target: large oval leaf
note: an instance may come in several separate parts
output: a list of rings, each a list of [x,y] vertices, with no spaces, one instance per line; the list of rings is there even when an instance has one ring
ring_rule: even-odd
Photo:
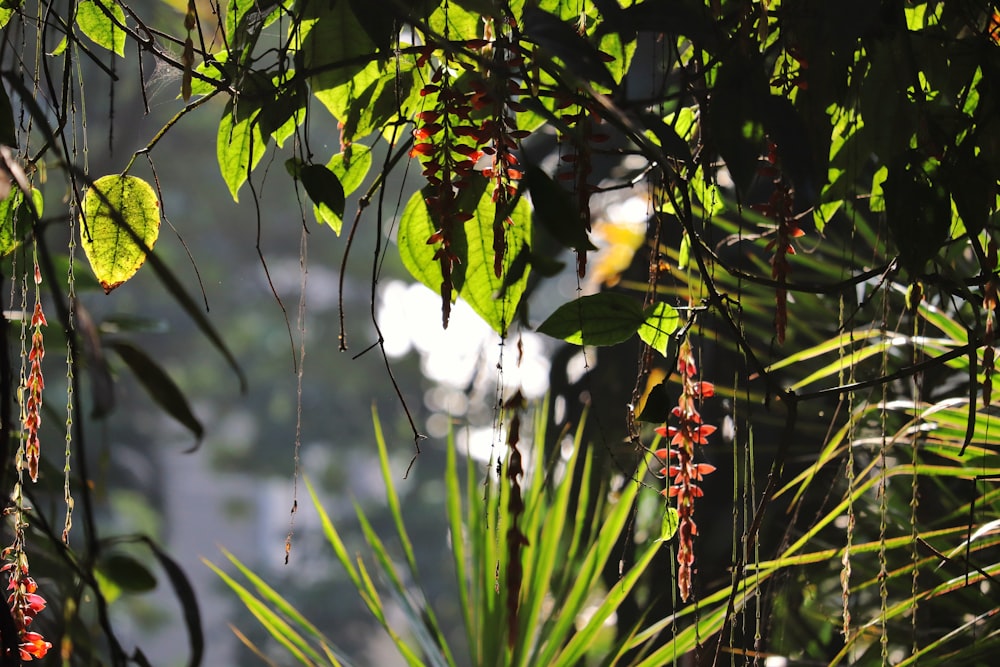
[[[622,294],[605,292],[583,297],[561,306],[538,327],[538,332],[578,345],[605,346],[618,344],[627,340],[636,333],[646,323],[647,315],[636,298]]]
[[[152,249],[158,236],[160,221],[159,203],[152,187],[144,180],[135,176],[109,175],[96,180],[84,197],[81,215],[81,241],[94,273],[107,294],[132,277],[144,263],[148,252]]]
[[[482,187],[471,187],[463,191],[457,201],[458,209],[471,213],[473,217],[453,231],[451,249],[461,260],[454,266],[452,279],[455,293],[467,302],[494,330],[503,335],[509,326],[525,288],[529,272],[526,268],[516,280],[504,281],[521,249],[530,243],[530,208],[525,200],[519,200],[509,215],[505,227],[506,248],[500,278],[494,274],[493,228],[498,209],[484,178]],[[418,192],[409,201],[401,218],[398,239],[400,254],[405,267],[418,280],[440,294],[442,275],[438,261],[434,257],[438,245],[426,243],[438,227],[428,209],[422,193]]]

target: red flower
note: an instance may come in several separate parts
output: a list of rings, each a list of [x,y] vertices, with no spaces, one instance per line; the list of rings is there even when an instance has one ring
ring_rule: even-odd
[[[35,632],[27,632],[22,635],[22,642],[19,646],[21,660],[26,661],[43,658],[52,647],[51,643],[44,640],[43,636]]]
[[[25,596],[25,601],[30,608],[33,614],[37,614],[46,608],[47,604],[43,597],[34,593],[30,593]]]

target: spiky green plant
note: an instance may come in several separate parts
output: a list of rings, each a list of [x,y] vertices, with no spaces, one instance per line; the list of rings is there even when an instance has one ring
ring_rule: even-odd
[[[667,512],[662,535],[640,545],[635,562],[625,566],[620,582],[607,591],[600,576],[608,563],[622,556],[615,546],[628,528],[642,484],[640,478],[649,460],[644,456],[635,479],[626,481],[615,495],[590,499],[586,480],[594,475],[592,451],[581,442],[579,429],[569,460],[546,461],[541,446],[533,446],[521,484],[523,505],[518,530],[525,540],[520,549],[510,549],[512,538],[511,485],[489,473],[483,485],[481,468],[470,458],[462,462],[453,439],[449,439],[446,474],[448,527],[467,655],[456,655],[436,614],[419,589],[421,577],[403,515],[378,414],[374,414],[375,438],[388,508],[396,531],[392,547],[376,533],[366,512],[356,504],[356,516],[368,545],[367,556],[354,558],[345,547],[342,531],[329,517],[311,484],[307,484],[327,542],[373,617],[383,627],[407,665],[575,665],[594,652],[602,656],[626,650],[616,645],[607,623],[676,528],[673,510]],[[206,561],[286,652],[302,665],[339,665],[351,663],[333,643],[275,590],[232,554],[223,552],[247,583],[243,583]],[[516,553],[522,566],[516,611],[511,624],[512,606],[508,603],[510,556]],[[392,624],[386,612],[390,603],[401,608],[408,622],[401,627]],[[545,423],[536,417],[533,440],[543,442]],[[262,658],[265,651],[240,632],[238,637]],[[389,555],[394,547],[402,552],[401,565]]]

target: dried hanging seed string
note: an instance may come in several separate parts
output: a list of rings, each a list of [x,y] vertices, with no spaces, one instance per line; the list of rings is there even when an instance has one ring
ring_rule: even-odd
[[[64,495],[65,513],[62,539],[65,544],[69,544],[69,537],[73,523],[72,517],[75,506],[71,485],[72,451],[74,412],[74,386],[75,382],[74,371],[75,362],[72,345],[66,344],[66,369],[67,391],[64,458],[64,483],[63,487]],[[69,236],[67,248],[68,265],[67,272],[67,286],[68,308],[66,326],[67,340],[75,335],[75,313],[76,301],[74,264],[76,245],[77,223],[77,210],[75,202],[71,202],[69,209]],[[83,85],[79,86],[80,111],[76,109],[77,97],[70,91],[71,116],[73,125],[73,155],[77,155],[77,135],[81,135],[83,163],[84,170],[89,172],[89,154],[87,138],[86,109]],[[83,82],[83,77],[79,59],[77,59],[78,81]],[[78,117],[81,123],[79,134],[77,130],[77,123]]]
[[[911,624],[911,655],[916,655],[919,650],[918,628],[919,588],[919,571],[920,555],[918,551],[919,531],[918,533],[919,481],[919,446],[922,430],[917,429],[912,436],[911,445],[911,464],[910,533],[910,555],[912,571],[911,576],[911,608],[909,612]],[[911,387],[914,422],[919,422],[921,413],[920,398],[922,394],[922,374],[915,374],[912,379]],[[913,340],[917,340],[921,327],[921,319],[917,317],[914,309],[912,334]],[[919,349],[915,344],[912,348],[912,362],[915,366],[919,361]]]
[[[64,492],[65,514],[62,539],[65,544],[69,544],[69,535],[72,528],[72,516],[75,504],[71,488],[72,431],[74,416],[74,365],[73,346],[68,344],[66,348],[66,368],[67,390],[64,461]],[[69,220],[68,264],[67,279],[68,312],[66,325],[68,338],[75,335],[75,308],[76,304],[74,262],[76,243],[76,214],[75,207],[71,206]]]
[[[855,435],[855,392],[847,392],[849,424],[846,438],[847,446],[846,476],[847,482],[847,513],[846,538],[841,571],[842,607],[842,632],[845,643],[850,640],[851,617],[850,604],[851,557],[855,524],[854,502],[855,466],[853,447]],[[855,365],[845,363],[847,349],[853,349],[853,340],[849,346],[840,348],[841,370],[838,380],[841,384],[855,382]],[[845,324],[845,300],[842,294],[839,300],[839,323],[842,328]],[[848,369],[846,377],[844,371],[845,365]],[[850,335],[853,339],[853,327]]]
[[[881,665],[889,665],[888,630],[888,582],[887,554],[888,502],[887,486],[888,482],[888,472],[887,449],[890,443],[887,436],[888,418],[887,400],[888,401],[887,385],[883,384],[881,388],[880,413],[880,423],[881,439],[879,447],[879,481],[878,488],[879,510],[878,572],[880,606],[879,613],[881,656]],[[883,309],[881,326],[884,333],[888,319],[888,295],[883,292],[882,304]],[[884,376],[888,374],[888,349],[882,352],[880,373]]]

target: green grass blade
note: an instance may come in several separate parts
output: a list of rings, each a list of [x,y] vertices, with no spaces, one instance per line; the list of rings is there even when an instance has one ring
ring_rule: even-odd
[[[580,566],[579,571],[562,605],[558,606],[560,612],[550,630],[545,633],[545,642],[535,664],[551,664],[554,657],[571,635],[577,617],[586,605],[589,594],[598,583],[604,566],[607,562],[618,539],[632,512],[632,505],[639,488],[639,484],[630,483],[626,485],[607,515],[597,536],[597,540],[592,544]],[[641,470],[645,470],[648,456],[643,461]]]
[[[581,459],[580,453],[583,448],[575,445],[572,456],[565,466],[564,477],[556,489],[552,504],[547,507],[545,486],[539,474],[531,483],[531,490],[524,516],[533,519],[526,533],[530,543],[524,550],[524,576],[519,624],[522,642],[515,655],[515,664],[543,664],[534,659],[532,650],[526,642],[534,639],[543,605],[548,597],[558,559],[558,550],[562,541],[570,497],[571,483],[575,470]],[[572,609],[566,609],[562,600],[557,599],[552,602],[565,613],[572,613]],[[543,629],[542,633],[546,641],[559,641]],[[542,455],[534,456],[536,470],[542,463]]]
[[[304,477],[303,480],[319,517],[324,535],[327,541],[333,549],[338,560],[344,568],[357,590],[361,591],[363,587],[362,582],[350,556],[339,534],[318,497],[308,477]]]
[[[278,614],[269,608],[250,591],[208,560],[202,559],[203,563],[208,567],[234,592],[244,605],[266,629],[268,633],[301,663],[310,667],[323,660],[322,656]]]
[[[317,640],[323,642],[329,641],[323,634],[296,609],[233,554],[223,547],[221,551],[226,557],[253,586],[261,599],[267,602],[292,623],[306,631]]]
[[[570,667],[577,664],[591,648],[597,637],[600,630],[630,592],[659,549],[661,542],[653,542],[645,551],[642,556],[612,588],[590,618],[585,626],[577,632],[552,664]]]
[[[388,451],[377,411],[373,405],[372,415],[381,474],[383,479],[386,499],[398,538],[402,547],[413,582],[420,582],[420,578],[412,543],[405,526],[398,495],[395,488],[396,481],[392,474],[389,462]],[[429,605],[425,605],[424,614],[420,616],[420,627],[426,625],[435,637],[435,645],[439,647],[449,665],[454,665],[454,660],[433,610]],[[394,568],[386,572],[393,578],[394,586],[398,581]],[[405,596],[406,588],[399,583],[398,591]]]
[[[367,595],[373,598],[368,607],[377,606],[378,612],[376,616],[405,661],[412,667],[424,667],[424,664],[411,648],[386,620],[385,611],[385,606],[378,595],[377,590],[360,556],[357,562],[357,569]]]
[[[466,638],[470,651],[474,654],[475,639],[474,630],[474,611],[470,604],[470,590],[473,578],[469,570],[468,554],[466,546],[466,529],[463,525],[462,494],[459,478],[456,444],[453,433],[449,432],[447,444],[447,454],[445,480],[446,486],[446,510],[449,526],[452,553],[459,599],[459,604],[465,628]]]

